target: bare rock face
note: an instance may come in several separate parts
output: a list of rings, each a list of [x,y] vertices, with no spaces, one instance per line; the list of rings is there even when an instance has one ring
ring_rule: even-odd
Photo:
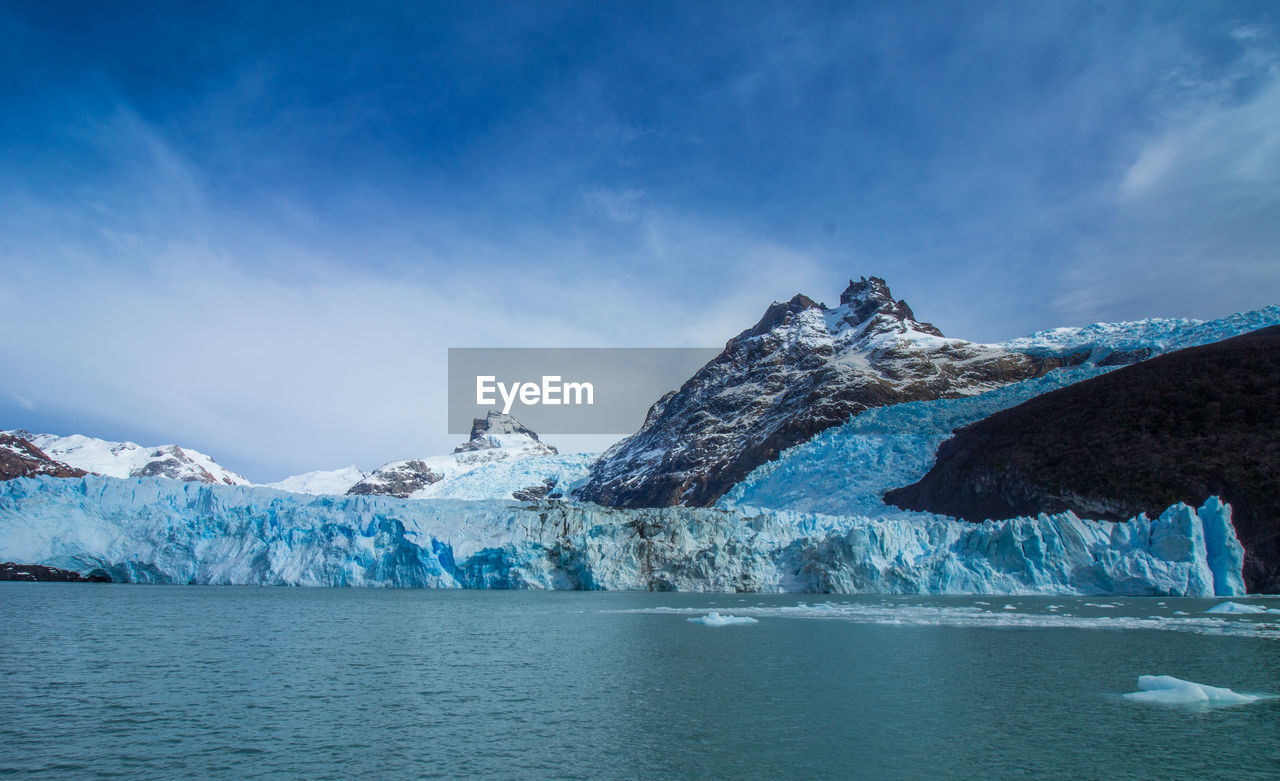
[[[836,308],[828,308],[803,295],[770,306],[758,323],[730,340],[722,353],[702,368],[679,389],[656,401],[639,432],[613,446],[597,462],[576,497],[608,506],[635,507],[680,505],[709,506],[754,468],[775,458],[781,450],[799,443],[870,408],[902,402],[971,395],[1035,376],[1062,364],[1059,358],[1035,358],[998,347],[945,338],[934,325],[918,321],[905,301],[895,300],[883,278],[864,278],[850,283]]]
[[[34,477],[38,475],[49,475],[63,478],[84,476],[86,472],[54,460],[26,439],[15,435],[16,433],[0,432],[0,480],[8,480],[23,477]]]
[[[1172,352],[1040,396],[961,429],[940,446],[934,467],[918,483],[888,492],[885,501],[903,508],[946,514],[973,522],[1071,510],[1083,517],[1123,521],[1145,511],[1151,517],[1177,501],[1198,504],[1213,494],[1232,505],[1237,534],[1246,551],[1244,578],[1249,592],[1280,592],[1280,384],[1280,325],[1211,344]]]
[[[441,480],[442,476],[434,471],[421,459],[411,459],[385,465],[355,484],[347,491],[347,495],[386,495],[404,498],[425,487]]]

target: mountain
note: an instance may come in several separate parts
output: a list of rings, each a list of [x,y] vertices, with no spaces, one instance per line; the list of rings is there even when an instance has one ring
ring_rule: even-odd
[[[27,440],[53,459],[87,472],[113,477],[162,477],[186,481],[232,485],[248,485],[249,481],[244,477],[221,466],[211,457],[194,450],[173,445],[146,447],[130,442],[115,442],[79,435],[61,436],[49,434],[32,434],[20,429],[5,433]]]
[[[292,476],[276,482],[263,484],[263,487],[274,488],[295,493],[318,495],[343,495],[354,485],[365,478],[367,474],[354,465],[332,470],[319,470]]]
[[[461,461],[467,463],[480,463],[532,456],[555,455],[558,451],[554,446],[541,442],[537,434],[510,415],[491,411],[483,418],[475,418],[468,441],[456,447],[453,453]]]
[[[410,459],[387,463],[354,484],[345,492],[350,495],[382,495],[414,499],[443,498],[535,500],[551,494],[563,482],[573,482],[585,476],[586,466],[594,456],[560,456],[556,448],[541,441],[537,434],[510,415],[491,412],[485,418],[474,419],[469,439],[447,456]]]
[[[1239,538],[1247,551],[1244,574],[1250,592],[1280,593],[1280,381],[1280,325],[1222,341],[1172,352],[1036,397],[963,428],[939,446],[935,464],[917,483],[888,492],[885,500],[903,508],[933,512],[976,521],[1017,516],[1029,511],[1060,512],[1069,510],[1088,517],[1119,520],[1141,513],[1152,515],[1174,501],[1194,501],[1216,494],[1232,505]]]
[[[918,321],[905,301],[895,300],[883,278],[862,278],[843,291],[838,307],[828,308],[803,295],[770,306],[758,323],[730,340],[723,351],[679,388],[654,403],[639,431],[608,449],[594,465],[587,481],[574,492],[577,498],[609,506],[629,507],[712,504],[758,466],[775,458],[778,453],[869,409],[904,402],[973,395],[1039,375],[1066,362],[1057,356],[1030,356],[1003,347],[947,338],[933,325]]]
[[[1280,307],[1275,306],[1211,321],[1165,319],[1091,325],[1080,329],[1059,329],[1003,343],[1005,347],[1034,354],[1060,357],[1067,365],[1035,378],[1021,381],[975,396],[908,403],[872,409],[781,453],[777,459],[761,465],[720,499],[717,506],[740,506],[871,517],[903,514],[901,509],[884,503],[885,492],[922,479],[932,466],[938,447],[958,429],[1042,394],[1119,369],[1121,356],[1158,355],[1176,348],[1211,343],[1262,327],[1280,324]]]
[[[16,432],[0,432],[0,480],[8,480],[23,477],[33,477],[39,475],[48,475],[61,478],[85,476],[86,472],[54,460],[27,439],[16,435]]]
[[[693,508],[609,509],[586,503],[544,502],[527,507],[507,501],[406,501],[380,496],[313,497],[257,487],[208,485],[142,478],[124,480],[92,476],[75,479],[32,478],[0,482],[0,559],[104,575],[117,582],[564,589],[928,593],[1235,595],[1239,585],[1240,549],[1231,530],[1230,509],[1212,500],[1198,510],[1178,504],[1156,517],[1117,524],[1084,521],[1069,513],[978,525],[943,519],[870,519]]]

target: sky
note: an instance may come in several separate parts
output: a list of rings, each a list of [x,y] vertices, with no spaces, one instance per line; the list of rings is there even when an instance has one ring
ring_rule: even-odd
[[[458,443],[444,427],[447,347],[718,346],[797,291],[833,304],[850,278],[875,274],[949,336],[991,342],[1051,327],[1162,316],[1209,318],[1280,303],[1280,10],[1272,2],[955,2],[203,3],[9,2],[0,14],[0,327],[0,427],[194,447],[257,482],[317,469],[444,453]],[[571,451],[603,444],[547,438]]]

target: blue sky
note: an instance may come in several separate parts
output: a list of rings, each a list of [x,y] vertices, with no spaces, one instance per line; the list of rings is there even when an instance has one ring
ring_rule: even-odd
[[[0,315],[10,337],[0,349],[0,425],[198,447],[257,481],[354,462],[362,466],[450,449],[443,408],[445,349],[451,346],[715,346],[754,322],[770,301],[800,292],[833,303],[849,277],[875,273],[949,335],[989,342],[1059,325],[1160,316],[1215,317],[1280,302],[1280,22],[1274,3],[717,3],[207,4],[197,11],[166,4],[5,3],[0,14],[0,232]]]

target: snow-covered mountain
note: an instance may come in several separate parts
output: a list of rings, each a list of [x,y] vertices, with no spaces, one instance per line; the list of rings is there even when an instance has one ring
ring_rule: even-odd
[[[1094,325],[1078,329],[1056,329],[1002,343],[1005,348],[1063,358],[1074,364],[973,397],[914,402],[873,409],[781,453],[777,459],[759,466],[720,500],[720,507],[748,506],[833,514],[862,514],[874,517],[904,512],[883,502],[884,492],[922,479],[932,466],[938,447],[956,430],[1043,394],[1108,372],[1140,355],[1151,357],[1178,349],[1208,344],[1280,323],[1280,305],[1209,321],[1163,319]]]
[[[353,485],[367,477],[366,473],[354,465],[332,470],[319,470],[291,476],[280,481],[263,484],[264,487],[271,488],[297,493],[317,495],[344,495]]]
[[[975,525],[933,517],[871,519],[694,508],[610,509],[588,504],[549,501],[525,506],[510,502],[406,501],[380,496],[313,497],[262,488],[194,484],[144,478],[114,479],[91,476],[77,479],[23,478],[0,483],[0,559],[42,564],[128,582],[639,590],[929,593],[1239,595],[1242,552],[1231,524],[1230,508],[1211,500],[1198,510],[1177,504],[1152,521],[1143,516],[1121,524],[1082,520],[1069,513]]]
[[[437,498],[534,500],[549,495],[563,495],[563,488],[583,478],[594,456],[558,454],[556,448],[541,441],[537,434],[509,415],[490,411],[486,417],[475,419],[469,439],[449,455],[396,461],[383,465],[350,486],[346,493],[353,495],[381,495],[415,499]]]
[[[997,344],[983,345],[945,337],[932,325],[918,321],[905,301],[894,300],[885,281],[872,276],[852,283],[832,310],[802,295],[771,306],[759,323],[728,342],[726,349],[678,389],[655,402],[639,432],[616,444],[593,465],[589,479],[575,491],[577,498],[612,506],[709,505],[783,452],[872,409],[914,402],[967,398],[1073,366],[1104,368],[1129,364],[1184,347],[1209,343],[1280,322],[1280,305],[1216,320],[1159,319],[1055,329]],[[833,461],[830,468],[845,472],[850,468]]]
[[[924,477],[951,431],[1046,393],[1165,352],[1280,323],[1280,306],[1213,321],[1155,320],[1058,329],[991,346],[946,338],[892,296],[882,279],[865,279],[851,284],[833,309],[801,296],[775,306],[685,384],[653,405],[642,430],[601,457],[560,454],[512,417],[494,414],[474,422],[471,437],[449,455],[392,462],[365,476],[355,467],[292,477],[269,488],[218,484],[245,481],[196,451],[11,432],[28,441],[0,453],[14,458],[16,479],[0,483],[0,557],[135,581],[397,586],[917,592],[1239,594],[1243,556],[1228,506],[1212,499],[1196,510],[1184,504],[1117,524],[1084,520],[1069,512],[974,524],[885,505],[883,493]],[[57,475],[60,462],[114,477],[27,477],[27,465]],[[717,501],[719,509],[643,505]],[[591,502],[637,505],[612,510]],[[151,479],[150,474],[212,484]]]
[[[973,395],[1037,375],[1063,363],[1057,357],[1032,357],[1003,347],[947,338],[934,326],[917,320],[905,301],[894,300],[883,278],[864,278],[850,284],[832,309],[799,294],[786,303],[774,303],[756,325],[730,340],[723,351],[681,387],[655,402],[639,432],[613,446],[594,464],[588,481],[575,492],[578,498],[610,506],[710,505],[759,465],[773,459],[781,451],[870,408],[911,401]]]
[[[234,485],[250,485],[248,479],[219,465],[212,457],[195,450],[174,445],[147,447],[130,442],[114,442],[81,435],[60,436],[49,434],[34,434],[21,430],[3,432],[28,441],[55,460],[91,473],[112,477],[161,477],[185,481]]]

